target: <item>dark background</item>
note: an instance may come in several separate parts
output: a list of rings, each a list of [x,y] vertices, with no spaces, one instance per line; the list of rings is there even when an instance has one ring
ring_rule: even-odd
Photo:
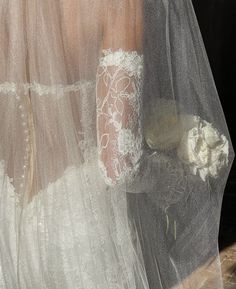
[[[234,119],[236,115],[235,105],[236,87],[236,4],[236,0],[192,0],[203,38],[218,92],[224,112],[235,151],[236,151],[236,127],[234,124]],[[235,192],[236,188],[236,162],[234,162],[227,184],[224,195],[222,207],[220,231],[219,236],[219,242],[220,250],[236,242],[236,196]]]

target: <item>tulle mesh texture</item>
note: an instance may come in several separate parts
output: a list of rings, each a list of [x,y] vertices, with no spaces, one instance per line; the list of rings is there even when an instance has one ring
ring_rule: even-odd
[[[206,288],[223,289],[218,246],[218,234],[222,200],[225,186],[234,157],[234,152],[225,119],[192,5],[190,0],[40,0],[3,0],[0,5],[0,212],[0,289],[76,289],[194,289]]]
[[[97,76],[97,85],[98,89],[97,100],[97,127],[98,137],[99,165],[102,173],[107,184],[111,185],[133,180],[133,176],[137,171],[139,167],[139,163],[142,153],[142,144],[141,108],[141,92],[143,76],[143,55],[139,55],[136,51],[125,51],[121,49],[114,52],[111,50],[103,50],[104,56],[101,56]],[[105,90],[106,94],[100,91],[102,86],[105,86]]]

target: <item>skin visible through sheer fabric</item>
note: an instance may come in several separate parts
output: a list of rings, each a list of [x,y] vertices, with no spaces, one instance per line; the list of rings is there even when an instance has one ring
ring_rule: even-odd
[[[0,215],[0,289],[160,289],[203,289],[223,289],[217,241],[222,196],[234,154],[227,127],[192,6],[190,0],[50,0],[5,0],[0,3]],[[212,280],[208,280],[207,270],[211,270]]]

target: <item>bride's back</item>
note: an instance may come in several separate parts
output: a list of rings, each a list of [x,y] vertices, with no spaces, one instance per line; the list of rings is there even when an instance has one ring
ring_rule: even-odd
[[[0,61],[1,65],[0,74],[0,113],[1,123],[0,132],[1,138],[0,159],[5,161],[7,175],[11,177],[18,193],[24,187],[25,181],[22,176],[26,177],[28,172],[27,182],[35,193],[60,177],[68,166],[75,163],[78,165],[84,161],[83,151],[79,148],[85,139],[91,144],[95,144],[95,82],[98,57],[102,36],[102,20],[105,12],[104,5],[105,1],[83,0],[43,1],[29,0],[5,1],[0,5]]]
[[[101,39],[102,31],[101,19],[105,10],[104,1],[84,0],[77,1],[73,0],[65,1],[52,0],[52,1],[21,0],[19,1],[4,1],[0,6],[1,23],[0,28],[0,61],[1,65],[0,78],[1,82],[12,80],[13,81],[22,81],[26,82],[35,81],[45,83],[70,83],[81,78],[90,77],[93,72],[96,61],[96,57]]]

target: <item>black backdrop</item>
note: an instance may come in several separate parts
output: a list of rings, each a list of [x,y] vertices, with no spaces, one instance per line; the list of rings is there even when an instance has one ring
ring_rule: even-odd
[[[236,11],[236,0],[192,0],[194,5],[195,10],[209,59],[216,85],[224,111],[227,123],[229,128],[235,151],[236,151],[236,128],[234,120],[236,117],[236,107],[235,103],[236,91]],[[235,161],[229,177],[223,200],[219,240],[220,248],[222,249],[236,241],[236,163]]]

